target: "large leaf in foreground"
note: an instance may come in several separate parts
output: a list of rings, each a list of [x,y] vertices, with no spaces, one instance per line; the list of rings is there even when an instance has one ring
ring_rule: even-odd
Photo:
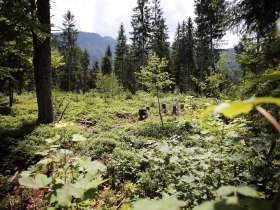
[[[24,186],[30,188],[38,189],[39,188],[43,188],[47,187],[47,185],[51,183],[52,179],[47,177],[46,175],[42,174],[37,174],[35,178],[29,177],[24,177],[19,179],[19,183]]]

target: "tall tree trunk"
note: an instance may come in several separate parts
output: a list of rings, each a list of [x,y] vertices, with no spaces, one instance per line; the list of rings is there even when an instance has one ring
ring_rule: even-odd
[[[54,122],[53,105],[52,101],[51,80],[52,76],[51,67],[51,55],[50,36],[47,36],[43,42],[38,39],[37,35],[33,31],[33,36],[34,56],[33,60],[35,77],[36,90],[38,109],[38,123],[42,124],[50,123]],[[50,34],[50,0],[37,0],[37,8],[38,18],[40,23],[45,26],[45,33]]]

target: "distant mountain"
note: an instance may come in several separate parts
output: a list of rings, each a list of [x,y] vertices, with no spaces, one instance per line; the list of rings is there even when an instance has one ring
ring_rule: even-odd
[[[79,32],[77,43],[80,47],[82,50],[87,49],[90,55],[90,60],[92,65],[96,60],[100,63],[108,45],[112,46],[111,47],[112,53],[114,57],[114,55],[116,44],[116,40],[111,37],[107,36],[103,37],[100,35],[96,33],[83,32]]]

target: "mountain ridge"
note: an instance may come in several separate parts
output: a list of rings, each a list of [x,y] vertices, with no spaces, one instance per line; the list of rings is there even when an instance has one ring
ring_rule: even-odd
[[[116,40],[113,38],[109,36],[101,36],[100,34],[92,32],[87,32],[79,31],[78,40],[77,38],[77,43],[82,50],[86,50],[85,49],[89,52],[90,56],[90,61],[92,65],[95,61],[98,61],[100,63],[108,45],[110,45],[113,57],[114,55],[116,44]]]

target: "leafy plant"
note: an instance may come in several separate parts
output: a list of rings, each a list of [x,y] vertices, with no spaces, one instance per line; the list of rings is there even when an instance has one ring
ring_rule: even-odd
[[[164,70],[167,66],[168,61],[165,58],[161,59],[155,54],[153,54],[150,59],[146,67],[142,67],[139,74],[139,78],[141,82],[148,90],[157,92],[156,93],[157,100],[158,106],[158,115],[159,113],[162,129],[163,127],[163,120],[161,110],[160,98],[159,93],[161,91],[165,88],[169,87],[173,82],[170,80],[170,76],[168,72],[164,72]]]
[[[45,196],[48,203],[49,209],[56,209],[62,207],[69,207],[76,208],[96,204],[92,200],[96,198],[97,187],[106,181],[102,179],[100,172],[104,172],[106,168],[102,163],[95,161],[91,161],[91,157],[75,157],[70,149],[63,149],[65,141],[61,142],[61,136],[58,135],[51,139],[46,139],[46,141],[49,145],[50,149],[39,153],[45,155],[45,158],[38,162],[37,165],[31,167],[26,171],[21,172],[21,177],[18,182],[23,186],[34,189],[44,188],[48,190],[48,192]],[[78,134],[75,134],[70,141],[74,144],[78,142],[86,141],[86,138]]]

